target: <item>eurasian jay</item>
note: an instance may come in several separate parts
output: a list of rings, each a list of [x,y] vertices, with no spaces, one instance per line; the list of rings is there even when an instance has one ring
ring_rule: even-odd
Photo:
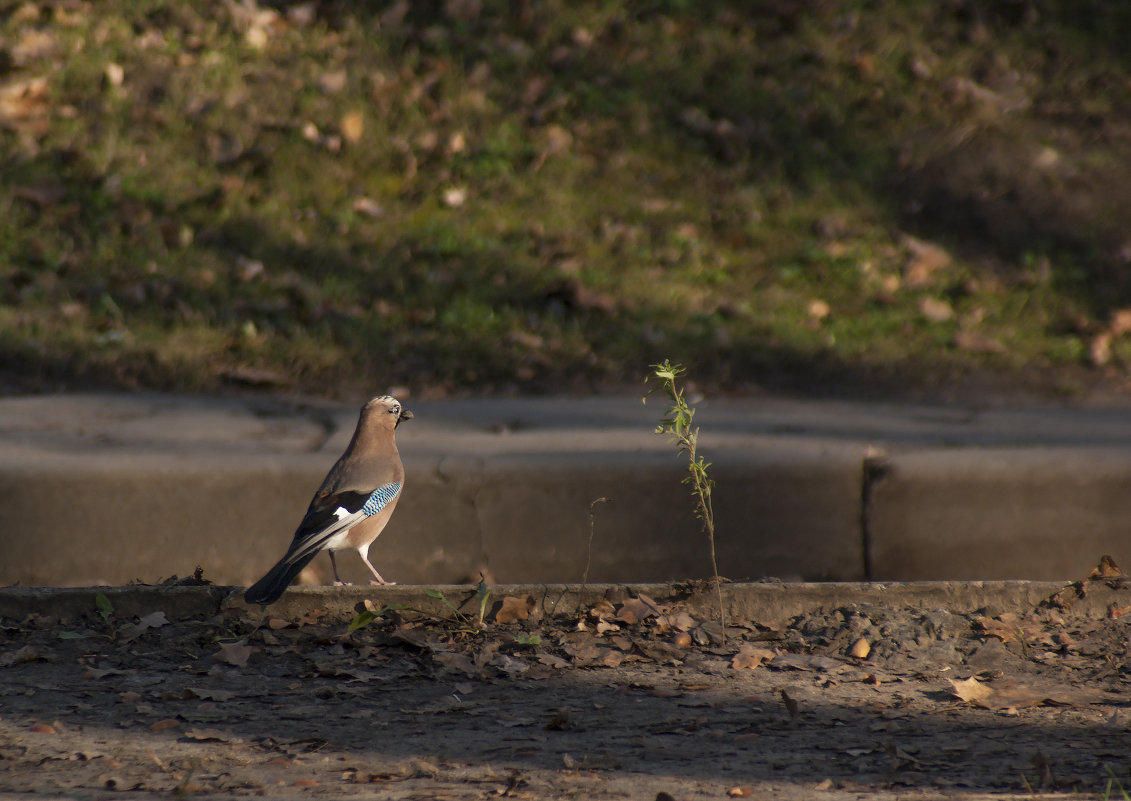
[[[267,574],[246,591],[245,600],[252,604],[270,604],[277,600],[292,581],[321,550],[328,550],[335,577],[335,585],[342,584],[337,571],[335,552],[346,548],[356,549],[378,584],[387,584],[369,560],[367,554],[370,545],[380,534],[388,522],[400,497],[405,474],[395,441],[395,431],[400,422],[414,418],[413,414],[390,395],[374,397],[362,407],[357,427],[347,449],[331,469],[313,498],[286,554]]]

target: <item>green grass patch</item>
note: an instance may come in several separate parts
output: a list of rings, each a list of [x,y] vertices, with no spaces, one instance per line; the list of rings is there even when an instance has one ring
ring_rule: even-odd
[[[17,385],[72,380],[208,392],[234,381],[340,396],[396,385],[427,392],[540,391],[629,385],[660,354],[695,366],[696,380],[724,388],[776,385],[802,389],[857,388],[891,377],[915,391],[986,371],[1004,376],[1115,375],[1130,362],[1131,348],[1111,317],[1131,302],[1126,267],[1131,136],[1125,125],[1129,61],[1119,44],[1131,30],[1131,11],[1092,2],[1089,18],[1054,0],[1034,0],[971,16],[960,6],[904,2],[808,4],[546,2],[519,10],[503,5],[357,7],[322,2],[285,8],[109,0],[94,7],[17,6],[0,18],[0,357]],[[944,257],[928,264],[914,242],[940,247]],[[1097,356],[1095,338],[1109,334],[1112,345]]]

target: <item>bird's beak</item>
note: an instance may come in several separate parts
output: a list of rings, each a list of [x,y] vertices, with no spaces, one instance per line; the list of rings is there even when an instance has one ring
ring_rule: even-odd
[[[414,414],[410,410],[402,409],[397,421],[398,426],[399,423],[406,420],[410,420],[414,418]]]

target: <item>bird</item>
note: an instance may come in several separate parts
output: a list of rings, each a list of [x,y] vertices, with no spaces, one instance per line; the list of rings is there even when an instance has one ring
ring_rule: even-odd
[[[338,574],[335,551],[354,548],[373,575],[375,584],[388,584],[368,559],[368,549],[386,526],[401,496],[406,475],[395,441],[395,430],[402,422],[415,416],[391,395],[380,395],[369,400],[361,409],[357,427],[346,450],[329,471],[313,498],[284,556],[258,581],[245,591],[245,600],[250,604],[271,604],[278,600],[293,579],[324,549],[329,553],[336,585],[343,584]]]

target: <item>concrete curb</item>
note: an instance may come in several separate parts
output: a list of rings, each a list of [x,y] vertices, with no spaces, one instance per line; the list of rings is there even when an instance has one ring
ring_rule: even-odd
[[[1131,563],[1131,413],[1098,409],[994,409],[762,399],[700,403],[701,451],[713,465],[720,572],[737,582],[765,577],[833,581],[1064,579],[1085,574],[1103,553]],[[232,585],[252,583],[282,554],[313,490],[352,434],[357,408],[277,399],[206,399],[148,395],[63,395],[0,400],[0,584],[75,586],[150,581],[203,568],[208,579]],[[396,517],[370,553],[385,576],[403,583],[442,584],[476,579],[485,570],[492,582],[667,581],[710,575],[706,544],[681,481],[685,468],[664,439],[650,434],[663,404],[642,406],[637,398],[555,398],[408,403],[418,416],[397,435],[409,478]],[[346,581],[368,580],[360,561],[347,555],[341,561]],[[318,558],[304,577],[309,584],[328,583],[328,559]]]
[[[251,620],[269,617],[296,620],[316,610],[327,623],[346,623],[366,606],[404,605],[441,617],[451,617],[450,607],[427,591],[436,590],[461,611],[475,616],[478,604],[475,585],[449,585],[432,588],[421,586],[354,587],[294,587],[266,610],[243,602],[242,587],[206,586],[142,586],[74,588],[0,588],[0,617],[19,622],[33,615],[73,620],[98,616],[98,595],[108,598],[118,619],[132,619],[162,610],[170,620],[223,614]],[[1005,581],[995,582],[837,583],[764,583],[723,585],[723,595],[729,618],[782,623],[802,613],[861,605],[947,610],[955,614],[985,609],[991,614],[1029,612],[1056,596],[1079,612],[1106,616],[1114,605],[1126,605],[1128,590],[1088,581],[1084,593],[1062,582]],[[616,602],[643,594],[662,604],[674,603],[700,617],[713,618],[719,611],[715,592],[707,581],[682,584],[617,584],[567,585],[527,584],[490,586],[490,611],[505,597],[532,597],[535,601],[534,620],[544,615],[581,613],[603,598]]]

